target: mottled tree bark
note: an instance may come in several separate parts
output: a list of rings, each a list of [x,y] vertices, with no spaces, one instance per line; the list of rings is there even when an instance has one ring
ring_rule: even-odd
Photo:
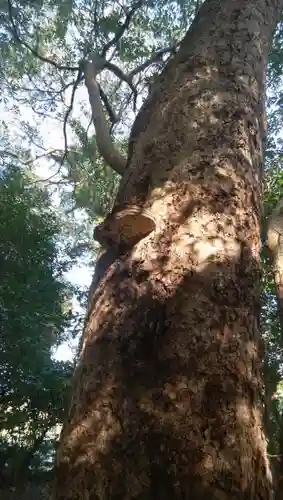
[[[192,499],[196,500],[269,499],[271,490],[260,401],[261,381],[261,352],[259,330],[260,293],[260,240],[262,141],[265,132],[264,111],[264,82],[271,35],[283,4],[283,0],[207,0],[200,10],[179,51],[161,76],[158,88],[143,107],[133,127],[130,143],[130,157],[117,202],[143,205],[156,215],[156,229],[115,262],[100,283],[85,330],[81,358],[74,377],[73,393],[68,420],[64,426],[57,458],[55,496],[57,500]]]

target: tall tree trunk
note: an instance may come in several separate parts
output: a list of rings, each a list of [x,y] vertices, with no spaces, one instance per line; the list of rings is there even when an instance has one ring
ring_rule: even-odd
[[[260,237],[262,146],[264,131],[264,82],[271,35],[283,4],[283,0],[206,0],[175,56],[161,76],[158,88],[144,106],[133,127],[130,143],[130,157],[117,202],[141,205],[155,214],[156,230],[137,244],[111,266],[96,292],[85,331],[80,363],[76,370],[69,416],[63,428],[57,460],[55,499],[123,500],[135,499],[269,499],[271,490],[260,401],[261,381],[261,353],[259,333],[260,291]]]

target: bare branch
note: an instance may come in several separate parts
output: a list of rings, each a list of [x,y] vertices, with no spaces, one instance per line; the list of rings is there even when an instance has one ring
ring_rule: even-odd
[[[112,108],[107,96],[104,92],[100,85],[99,86],[100,97],[105,107],[112,125],[114,125],[118,120],[119,119],[117,115],[113,109]]]
[[[134,95],[134,104],[135,102],[136,103],[137,97],[137,91],[133,83],[132,79],[133,78],[126,75],[125,74],[119,67],[114,64],[109,62],[110,61],[105,61],[105,63],[104,67],[108,69],[114,73],[119,79],[125,81],[131,89]],[[134,110],[135,112],[136,104],[134,106]]]
[[[61,65],[50,59],[39,54],[38,51],[31,47],[28,43],[21,39],[20,34],[19,36],[18,30],[13,17],[13,7],[11,1],[12,0],[8,0],[8,10],[9,18],[12,28],[12,33],[14,37],[17,42],[25,47],[35,56],[40,60],[43,62],[47,63],[60,70],[66,70],[77,71],[78,67],[69,66]]]
[[[128,78],[128,79],[133,77],[135,75],[144,70],[151,65],[157,62],[159,62],[163,55],[167,53],[175,53],[177,48],[178,48],[179,42],[177,45],[177,43],[163,49],[161,49],[152,54],[152,56],[129,73]]]
[[[18,153],[4,149],[0,151],[0,158],[7,157],[11,157],[15,159],[25,166],[28,166],[37,161],[40,159],[44,158],[49,157],[56,161],[57,161],[61,160],[62,156],[59,157],[56,150],[47,151],[44,153],[37,155],[33,158],[26,160],[21,159],[21,155]]]
[[[68,155],[68,151],[67,130],[67,125],[68,119],[72,111],[74,103],[75,93],[78,87],[78,86],[83,79],[83,76],[81,67],[79,67],[78,74],[73,86],[71,98],[71,101],[64,118],[63,130],[64,140],[64,153],[61,164],[62,166]]]
[[[105,60],[104,68],[108,69],[112,72],[121,80],[125,81],[134,93],[136,93],[136,90],[134,86],[132,81],[132,77],[127,76],[119,67],[112,63],[109,63],[111,62]]]
[[[107,122],[105,118],[101,100],[99,87],[96,78],[97,74],[103,69],[103,64],[102,66],[98,64],[98,69],[95,65],[95,59],[92,61],[86,61],[82,63],[85,76],[85,83],[88,91],[90,104],[91,105],[93,122],[96,132],[96,136],[97,146],[100,153],[105,160],[115,171],[121,175],[125,174],[124,173],[127,161],[114,146],[111,139]]]
[[[34,181],[34,184],[38,184],[43,183],[50,182],[51,185],[51,179],[52,179],[61,173],[62,164],[62,162],[58,168],[55,173],[51,174],[48,178],[42,179],[36,179],[38,180]],[[58,184],[62,182],[60,181],[55,181],[57,182],[53,182],[53,184]]]
[[[126,18],[124,22],[117,31],[117,32],[114,36],[104,47],[101,54],[101,55],[104,59],[107,53],[110,48],[117,44],[117,43],[122,37],[127,28],[128,28],[132,18],[136,11],[136,10],[140,8],[144,2],[144,0],[137,0],[139,1],[135,2],[130,10],[127,9],[127,11]],[[126,12],[126,8],[123,8],[124,12]]]
[[[130,103],[131,97],[130,95],[126,96],[125,95],[124,101],[121,102],[120,109],[118,110],[117,117],[117,121],[116,123],[120,121],[126,108],[128,107]],[[110,128],[110,134],[112,134],[113,130],[115,124],[113,123]]]

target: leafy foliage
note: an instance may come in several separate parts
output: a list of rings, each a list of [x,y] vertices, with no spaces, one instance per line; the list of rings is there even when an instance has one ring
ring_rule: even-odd
[[[60,341],[68,324],[69,315],[64,312],[64,305],[70,293],[62,278],[62,266],[56,250],[56,237],[60,231],[59,222],[50,207],[50,200],[46,191],[37,187],[17,166],[10,165],[1,173],[0,184],[0,229],[1,233],[0,256],[1,279],[0,286],[0,334],[1,338],[0,357],[0,369],[1,373],[0,386],[1,396],[0,403],[1,427],[0,442],[1,470],[5,480],[11,482],[11,474],[16,475],[24,468],[27,472],[34,454],[41,446],[47,432],[61,421],[71,369],[69,364],[64,365],[51,360],[51,347]]]

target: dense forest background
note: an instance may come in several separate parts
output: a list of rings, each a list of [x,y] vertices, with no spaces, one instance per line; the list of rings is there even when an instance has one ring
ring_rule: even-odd
[[[100,95],[111,137],[119,151],[126,156],[127,138],[136,113],[153,87],[158,74],[175,51],[199,8],[200,2],[193,0],[160,1],[46,0],[0,0],[0,227],[1,231],[0,258],[0,488],[16,490],[26,484],[43,485],[52,477],[53,460],[64,415],[71,377],[78,353],[76,349],[82,329],[87,293],[95,261],[99,251],[92,238],[93,227],[104,217],[112,206],[120,178],[106,163],[98,151],[87,92],[79,68],[80,59],[98,55],[105,60],[104,70],[99,74]],[[276,469],[283,446],[283,333],[280,328],[270,257],[265,246],[265,221],[283,193],[283,138],[282,134],[283,106],[282,80],[283,58],[283,23],[275,34],[269,63],[267,89],[268,135],[265,147],[265,176],[264,185],[262,330],[265,347],[265,392],[263,396],[270,461]],[[61,361],[54,355],[61,344],[72,346],[73,354],[71,361]],[[86,277],[84,285],[79,277],[81,272]]]

